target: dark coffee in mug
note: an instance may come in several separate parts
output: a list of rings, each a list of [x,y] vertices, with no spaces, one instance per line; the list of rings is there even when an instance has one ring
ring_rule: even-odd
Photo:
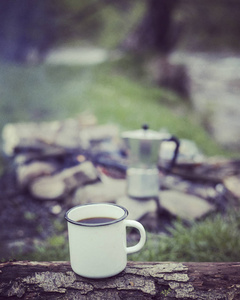
[[[112,222],[116,220],[115,218],[105,217],[94,217],[92,218],[81,219],[77,221],[77,222],[85,224],[97,224],[95,225],[99,224],[108,223]]]

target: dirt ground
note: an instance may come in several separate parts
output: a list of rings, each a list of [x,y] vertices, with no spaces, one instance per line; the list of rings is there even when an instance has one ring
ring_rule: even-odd
[[[9,171],[4,173],[0,178],[0,229],[1,227],[0,234],[1,243],[0,252],[0,260],[19,259],[18,254],[25,259],[28,259],[28,254],[45,241],[52,236],[62,234],[65,238],[67,235],[67,223],[64,217],[65,213],[72,205],[69,199],[55,201],[38,200],[34,198],[25,190],[20,190],[17,185],[13,171],[10,169]],[[140,221],[147,230],[150,231],[154,228],[159,230],[159,232],[165,232],[167,227],[170,226],[174,219],[165,211],[161,211],[161,215],[155,214],[148,214],[142,219]],[[128,232],[128,244],[138,239],[138,233],[133,230],[129,236]],[[61,234],[59,228],[59,227],[61,227]]]
[[[0,241],[1,239],[0,256],[0,260],[14,259],[16,254],[20,251],[22,253],[26,253],[34,249],[34,247],[39,241],[44,240],[55,233],[56,229],[54,225],[55,220],[61,223],[66,223],[64,218],[65,210],[67,209],[64,204],[59,205],[56,201],[41,201],[32,198],[27,191],[20,191],[16,184],[15,177],[13,172],[3,173],[0,179],[0,229]]]

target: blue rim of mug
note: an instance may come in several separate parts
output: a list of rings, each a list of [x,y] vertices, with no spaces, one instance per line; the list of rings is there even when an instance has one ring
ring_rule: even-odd
[[[69,222],[76,225],[88,227],[95,227],[111,225],[119,222],[125,219],[128,215],[128,210],[125,208],[119,205],[110,203],[90,203],[86,204],[75,206],[69,209],[65,214],[65,219]],[[69,218],[68,215],[71,211],[79,207],[89,206],[93,206],[94,205],[101,205],[114,206],[119,208],[123,210],[124,212],[123,216],[122,216],[119,218],[109,222],[97,224],[93,224],[89,223],[88,224],[75,221]]]

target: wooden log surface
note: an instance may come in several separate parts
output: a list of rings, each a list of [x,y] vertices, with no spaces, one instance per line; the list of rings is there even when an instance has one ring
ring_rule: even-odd
[[[185,263],[163,262],[128,262],[126,269],[119,274],[113,277],[105,279],[87,279],[75,274],[72,270],[69,262],[41,262],[18,261],[10,262],[0,263],[0,299],[99,299],[103,300],[122,299],[126,300],[159,299],[226,299],[236,300],[240,298],[240,263]]]

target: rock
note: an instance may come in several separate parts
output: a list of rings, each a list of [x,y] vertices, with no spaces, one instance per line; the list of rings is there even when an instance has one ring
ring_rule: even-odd
[[[45,176],[35,179],[29,186],[30,193],[36,198],[44,200],[55,200],[63,197],[79,186],[93,182],[96,182],[98,178],[97,172],[95,168],[91,162],[87,161],[83,163],[71,168],[66,169],[59,173],[55,175],[51,176]]]
[[[73,197],[72,202],[73,205],[77,205],[87,203],[113,202],[114,202],[120,197],[124,195],[125,195],[126,187],[126,181],[121,179],[110,179],[110,177],[108,181],[105,180],[102,182],[95,183],[94,185],[89,184],[84,186],[77,189]]]
[[[117,126],[111,124],[105,125],[94,125],[95,120],[89,120],[90,117],[82,118],[79,115],[78,119],[67,119],[63,121],[57,121],[36,123],[32,122],[28,123],[20,123],[12,124],[10,123],[5,125],[2,132],[3,148],[4,153],[8,156],[13,156],[16,152],[24,152],[24,153],[33,151],[41,156],[47,153],[52,153],[67,152],[67,150],[71,150],[80,151],[81,149],[86,150],[94,143],[117,138],[119,135],[119,130]]]
[[[53,173],[57,170],[57,168],[56,164],[51,163],[47,162],[36,161],[31,163],[18,166],[16,170],[16,175],[17,181],[20,187],[23,188],[27,187],[31,181],[32,181],[38,177],[43,176],[49,175]]]
[[[93,184],[86,185],[78,188],[75,193],[72,200],[72,205],[76,205],[88,203],[112,202],[124,207],[129,211],[128,219],[139,220],[144,216],[149,213],[153,213],[157,212],[158,205],[154,199],[144,200],[139,200],[130,198],[126,194],[127,183],[125,179],[113,179],[102,174],[100,179],[103,181]]]
[[[191,221],[196,220],[211,212],[212,211],[214,211],[215,207],[207,202],[203,199],[199,197],[192,195],[180,192],[174,191],[161,191],[159,194],[160,202],[161,206],[172,214],[183,219]]]
[[[58,175],[61,180],[63,180],[68,190],[71,190],[79,186],[97,181],[98,180],[98,176],[97,171],[93,164],[89,161],[85,161],[85,162],[73,167],[65,169]]]
[[[224,179],[224,184],[227,189],[240,201],[240,175],[236,176],[230,176]]]
[[[67,192],[67,188],[64,182],[57,177],[55,176],[45,176],[37,179],[32,182],[29,187],[29,190],[32,196],[38,199],[45,200],[55,200],[61,198],[65,196]]]
[[[239,55],[225,54],[220,53],[218,54],[207,53],[173,52],[169,58],[171,63],[179,64],[180,63],[185,65],[188,70],[188,73],[191,79],[191,98],[195,111],[202,119],[202,121],[209,132],[218,143],[228,149],[236,151],[240,149],[240,139],[239,135],[240,125],[239,119],[240,115],[239,97],[240,89],[240,75],[239,71],[240,65],[240,59]]]
[[[129,213],[128,218],[134,220],[139,220],[149,213],[153,213],[157,211],[158,207],[157,206],[156,200],[152,199],[144,200],[133,199],[127,196],[124,196],[117,199],[116,204],[120,205],[124,207],[128,210]]]

